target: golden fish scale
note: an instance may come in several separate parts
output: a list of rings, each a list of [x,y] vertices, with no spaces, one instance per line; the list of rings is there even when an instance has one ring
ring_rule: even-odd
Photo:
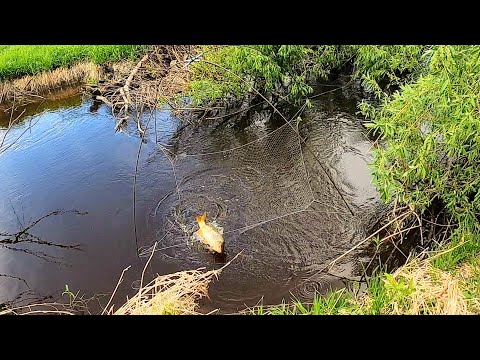
[[[197,233],[200,237],[201,241],[206,244],[209,245],[213,243],[223,243],[224,241],[223,236],[216,230],[211,226],[206,224],[202,226],[201,226]]]

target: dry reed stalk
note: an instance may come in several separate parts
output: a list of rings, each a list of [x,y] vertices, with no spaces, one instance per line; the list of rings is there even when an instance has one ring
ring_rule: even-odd
[[[139,290],[140,291],[113,314],[118,315],[157,315],[198,314],[196,310],[197,306],[197,300],[208,295],[208,286],[213,277],[217,277],[221,270],[212,270],[207,272],[203,272],[199,269],[179,272],[158,277]]]
[[[88,304],[93,300],[97,300],[105,295],[95,295],[89,298],[85,298],[85,295],[80,296],[78,291],[76,294],[71,294],[70,296],[69,303],[52,302],[48,302],[17,306],[13,306],[4,310],[0,311],[0,315],[21,315],[44,314],[72,315],[81,314],[91,314],[88,308]]]
[[[70,315],[74,315],[73,311],[65,310],[66,307],[65,304],[57,303],[43,303],[41,304],[35,304],[17,307],[0,311],[0,315],[20,315],[43,314],[47,314]]]
[[[203,272],[204,268],[193,270],[182,271],[170,274],[159,276],[143,287],[141,286],[136,295],[127,301],[124,305],[114,312],[114,315],[187,315],[200,314],[197,310],[198,305],[197,301],[204,297],[208,297],[208,287],[214,276],[218,281],[218,276],[225,267],[226,267],[242,253],[241,251],[227,263],[219,269]],[[151,258],[151,256],[146,265],[147,266]]]

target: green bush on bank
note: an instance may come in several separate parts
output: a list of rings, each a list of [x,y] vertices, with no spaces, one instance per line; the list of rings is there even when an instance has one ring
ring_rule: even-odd
[[[446,269],[451,268],[467,257],[475,255],[480,248],[478,216],[480,212],[480,96],[480,46],[436,46],[428,51],[429,61],[426,73],[413,82],[404,85],[391,96],[385,98],[381,105],[377,107],[363,105],[362,110],[370,119],[369,127],[381,134],[381,144],[375,151],[372,165],[374,180],[384,201],[390,201],[394,198],[405,204],[411,204],[420,212],[427,208],[435,198],[441,201],[452,221],[457,227],[451,238],[452,249],[434,262],[439,266]]]
[[[362,79],[367,90],[379,94],[382,90],[377,83],[387,79],[387,85],[398,85],[415,75],[414,70],[419,68],[422,52],[425,47],[421,46],[349,46],[327,45],[306,46],[298,45],[255,45],[253,46],[206,46],[202,48],[203,60],[193,63],[194,74],[191,84],[191,95],[197,105],[205,102],[227,97],[244,95],[254,87],[263,92],[274,93],[292,103],[300,103],[313,92],[313,84],[319,79],[325,79],[335,70],[350,62],[354,65],[354,76]]]
[[[253,46],[227,46],[221,47],[207,46],[203,48],[203,61],[195,62],[192,66],[194,71],[190,94],[196,104],[232,96],[236,97],[244,95],[254,87],[264,93],[271,92],[291,102],[300,102],[313,92],[312,83],[319,77],[326,78],[332,69],[340,64],[349,54],[349,48],[337,46],[263,45],[255,45]]]

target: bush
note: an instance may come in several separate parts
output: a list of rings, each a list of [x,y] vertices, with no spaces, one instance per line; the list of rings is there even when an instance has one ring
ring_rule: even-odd
[[[424,53],[430,59],[425,74],[413,83],[403,85],[391,96],[385,98],[378,108],[362,104],[362,110],[372,121],[367,125],[381,134],[381,145],[376,149],[372,165],[375,184],[379,189],[384,201],[390,201],[395,197],[402,203],[413,205],[420,212],[432,204],[433,199],[440,199],[457,228],[452,237],[453,245],[461,245],[447,255],[454,258],[449,266],[453,265],[472,252],[465,250],[465,246],[478,248],[480,200],[480,108],[479,102],[480,88],[480,46],[437,46]]]
[[[193,68],[194,72],[190,94],[197,105],[210,101],[228,97],[238,97],[244,95],[254,87],[264,93],[272,93],[290,102],[297,103],[302,101],[314,91],[310,84],[319,77],[326,78],[332,69],[340,65],[349,54],[349,47],[335,46],[268,45],[256,45],[254,46],[228,46],[220,47],[208,46],[203,48],[204,60],[194,63]]]
[[[313,92],[312,84],[319,78],[326,78],[332,70],[341,68],[347,61],[353,65],[352,76],[360,80],[366,90],[374,94],[377,102],[360,102],[359,108],[369,121],[366,125],[379,135],[379,146],[375,149],[372,167],[374,181],[384,201],[389,202],[395,199],[400,203],[411,205],[419,212],[424,211],[435,199],[441,202],[456,229],[451,238],[452,251],[434,261],[438,266],[448,268],[480,250],[480,229],[478,218],[480,211],[480,105],[480,46],[427,46],[409,45],[393,46],[308,46],[267,45],[259,46],[204,47],[206,61],[195,64],[191,93],[197,104],[207,99],[212,100],[228,96],[242,96],[254,86],[264,93],[271,92],[288,101],[299,104]]]

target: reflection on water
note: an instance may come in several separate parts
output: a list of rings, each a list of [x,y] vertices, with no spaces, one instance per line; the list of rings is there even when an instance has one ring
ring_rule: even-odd
[[[68,88],[61,91],[50,94],[45,98],[21,107],[15,107],[13,113],[10,111],[14,104],[9,104],[8,106],[0,104],[0,129],[7,128],[11,119],[15,119],[22,113],[22,117],[19,122],[20,126],[25,121],[30,120],[30,116],[40,113],[46,110],[50,111],[63,108],[79,106],[83,100],[79,89],[75,87],[73,88]]]
[[[232,310],[255,304],[262,298],[265,303],[278,303],[292,293],[304,300],[311,299],[315,291],[324,293],[330,288],[344,285],[342,279],[354,277],[354,257],[346,257],[328,272],[320,272],[327,264],[365,238],[370,227],[376,220],[382,208],[378,195],[372,185],[368,165],[371,143],[367,138],[361,121],[351,114],[355,106],[356,98],[347,98],[340,92],[315,100],[313,109],[304,114],[299,130],[306,143],[302,148],[308,179],[296,168],[302,159],[298,151],[299,143],[291,140],[292,135],[282,136],[284,129],[266,138],[261,138],[284,124],[277,116],[263,122],[248,114],[250,120],[233,127],[226,123],[222,126],[209,125],[183,131],[178,137],[176,147],[179,156],[176,167],[180,182],[181,199],[174,204],[175,211],[168,216],[169,222],[178,226],[166,226],[162,233],[163,255],[173,262],[190,263],[192,267],[206,266],[219,267],[217,261],[195,244],[182,246],[195,229],[194,216],[205,211],[224,227],[227,260],[243,250],[241,256],[221,273],[221,281],[211,286],[210,295],[213,307]],[[237,148],[233,153],[216,151]],[[205,156],[191,156],[200,153],[213,153]],[[347,208],[344,199],[348,202],[352,212]],[[311,188],[314,200],[309,196]],[[326,168],[330,176],[325,175]]]

